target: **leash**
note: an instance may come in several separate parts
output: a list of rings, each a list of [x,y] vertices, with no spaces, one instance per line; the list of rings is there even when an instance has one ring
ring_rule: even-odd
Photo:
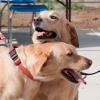
[[[94,75],[100,73],[100,70],[97,71],[92,73],[89,73],[81,72],[81,75],[84,75],[89,76]]]

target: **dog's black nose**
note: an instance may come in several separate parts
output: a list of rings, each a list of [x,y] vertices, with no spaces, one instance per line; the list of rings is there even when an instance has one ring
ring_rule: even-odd
[[[88,69],[92,64],[92,60],[86,58],[87,66]]]
[[[39,17],[35,17],[34,20],[35,25],[36,24],[40,24],[41,21],[42,23],[42,18]]]
[[[92,64],[92,60],[89,60],[88,63],[90,67]]]

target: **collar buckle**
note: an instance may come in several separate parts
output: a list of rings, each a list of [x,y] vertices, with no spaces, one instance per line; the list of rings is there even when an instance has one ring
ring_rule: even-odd
[[[19,58],[15,49],[16,48],[11,48],[9,53],[12,60],[14,61],[15,65],[17,65],[21,64],[21,62]]]

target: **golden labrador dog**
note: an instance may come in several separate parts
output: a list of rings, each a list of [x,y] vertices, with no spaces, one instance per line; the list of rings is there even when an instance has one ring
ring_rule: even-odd
[[[72,23],[68,21],[64,15],[64,14],[61,13],[61,11],[42,11],[44,12],[40,12],[40,14],[36,17],[34,19],[33,23],[33,27],[35,31],[33,34],[32,39],[34,44],[35,43],[42,43],[46,42],[59,41],[71,44],[77,47],[79,47],[79,43],[78,38],[75,27],[71,24]]]
[[[78,55],[75,49],[72,45],[61,42],[57,42],[53,43],[54,42],[50,43],[36,44],[32,44],[25,46],[21,46],[17,48],[16,47],[16,51],[22,64],[31,74],[33,78],[31,80],[29,76],[28,78],[18,66],[14,64],[14,62],[11,58],[9,54],[9,48],[3,47],[0,48],[0,100],[74,100],[75,95],[76,96],[79,83],[84,81],[81,77],[80,73],[81,71],[86,69],[89,68],[92,63],[92,61],[82,56]],[[41,88],[41,84],[42,82],[42,86]]]

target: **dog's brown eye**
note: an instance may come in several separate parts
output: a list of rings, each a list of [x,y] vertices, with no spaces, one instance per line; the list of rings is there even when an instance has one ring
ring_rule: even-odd
[[[59,19],[55,16],[51,15],[50,18],[53,19]]]
[[[73,54],[74,53],[70,52],[66,55],[68,56],[72,56]]]

